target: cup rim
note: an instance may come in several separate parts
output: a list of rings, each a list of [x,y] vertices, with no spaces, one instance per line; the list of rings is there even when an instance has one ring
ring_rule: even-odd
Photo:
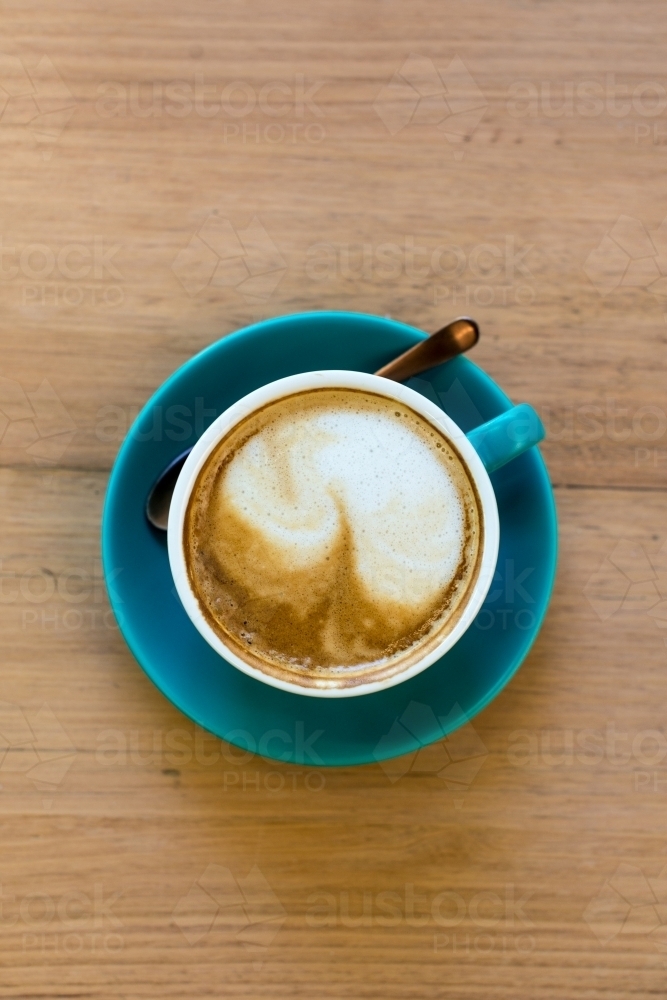
[[[342,369],[334,369],[300,373],[275,380],[245,395],[216,418],[194,445],[179,475],[171,501],[167,534],[169,562],[177,593],[189,618],[206,641],[224,660],[251,677],[275,688],[309,697],[335,698],[360,696],[398,685],[422,672],[448,652],[465,633],[478,613],[489,590],[496,567],[499,545],[499,517],[495,493],[484,465],[464,433],[439,406],[406,385],[368,373]],[[472,475],[481,503],[484,522],[484,537],[480,567],[472,592],[454,628],[430,651],[404,670],[388,678],[347,687],[315,688],[277,678],[244,661],[211,627],[204,616],[189,581],[184,546],[184,523],[189,497],[202,467],[217,444],[234,426],[260,408],[285,396],[316,388],[349,388],[375,392],[408,405],[442,432],[455,444]]]

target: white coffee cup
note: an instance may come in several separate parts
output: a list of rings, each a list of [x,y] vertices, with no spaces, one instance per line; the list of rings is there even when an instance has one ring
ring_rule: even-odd
[[[178,595],[190,619],[207,642],[222,658],[253,678],[280,689],[307,696],[336,698],[368,694],[403,682],[424,670],[450,650],[471,625],[482,605],[489,589],[496,566],[499,542],[499,518],[495,494],[486,468],[473,445],[460,428],[435,404],[405,385],[371,374],[345,370],[332,370],[302,373],[274,381],[250,393],[231,406],[214,421],[195,444],[178,478],[171,503],[168,525],[168,549],[170,565]],[[267,674],[242,659],[212,628],[204,616],[189,581],[184,543],[184,523],[190,495],[202,467],[217,444],[234,426],[265,405],[290,395],[318,388],[345,388],[372,392],[403,403],[427,420],[455,445],[474,481],[480,503],[484,530],[479,572],[458,620],[439,644],[389,678],[346,687],[308,687]],[[518,410],[532,414],[538,426],[505,449],[507,453],[500,461],[487,458],[486,465],[493,468],[516,456],[542,438],[543,430],[534,411],[524,404]],[[508,423],[506,414],[481,428],[492,428],[490,439],[497,439],[500,426]]]

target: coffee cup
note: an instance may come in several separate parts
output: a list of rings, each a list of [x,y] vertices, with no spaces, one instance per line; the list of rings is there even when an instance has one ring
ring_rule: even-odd
[[[314,697],[347,697],[373,693],[412,678],[444,655],[471,626],[487,595],[496,567],[499,542],[498,508],[489,474],[540,441],[545,434],[538,415],[523,403],[466,434],[434,403],[403,384],[354,370],[304,372],[267,384],[239,400],[218,417],[196,443],[181,472],[171,502],[168,530],[169,560],[178,596],[196,629],[223,659],[257,680],[286,691]]]

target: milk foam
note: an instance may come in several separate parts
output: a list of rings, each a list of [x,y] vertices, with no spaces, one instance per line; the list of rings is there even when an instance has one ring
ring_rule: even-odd
[[[360,683],[370,668],[387,677],[409,656],[416,655],[458,620],[478,571],[483,529],[476,492],[463,461],[447,439],[409,407],[380,395],[345,389],[310,390],[271,403],[234,427],[207,459],[192,492],[184,528],[189,577],[204,616],[228,643],[258,668],[282,677],[297,671],[303,684],[340,683],[340,671],[345,671],[348,684]]]
[[[407,419],[384,410],[376,412],[313,411],[285,414],[263,428],[238,450],[210,500],[224,518],[227,506],[251,529],[285,571],[317,567],[331,554],[344,520],[349,527],[356,573],[370,600],[395,602],[411,610],[432,602],[452,580],[462,557],[465,538],[465,512],[457,484],[442,458],[412,430]],[[272,590],[272,580],[254,582],[259,592]]]

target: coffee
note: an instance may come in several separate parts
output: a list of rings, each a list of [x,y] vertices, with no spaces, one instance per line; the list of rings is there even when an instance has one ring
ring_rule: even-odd
[[[201,470],[190,495],[184,525],[184,549],[190,585],[208,624],[241,659],[268,675],[307,687],[346,687],[392,677],[434,649],[458,622],[477,579],[483,546],[483,517],[473,478],[452,442],[409,406],[373,392],[345,388],[304,390],[265,405],[235,426],[216,446]]]

